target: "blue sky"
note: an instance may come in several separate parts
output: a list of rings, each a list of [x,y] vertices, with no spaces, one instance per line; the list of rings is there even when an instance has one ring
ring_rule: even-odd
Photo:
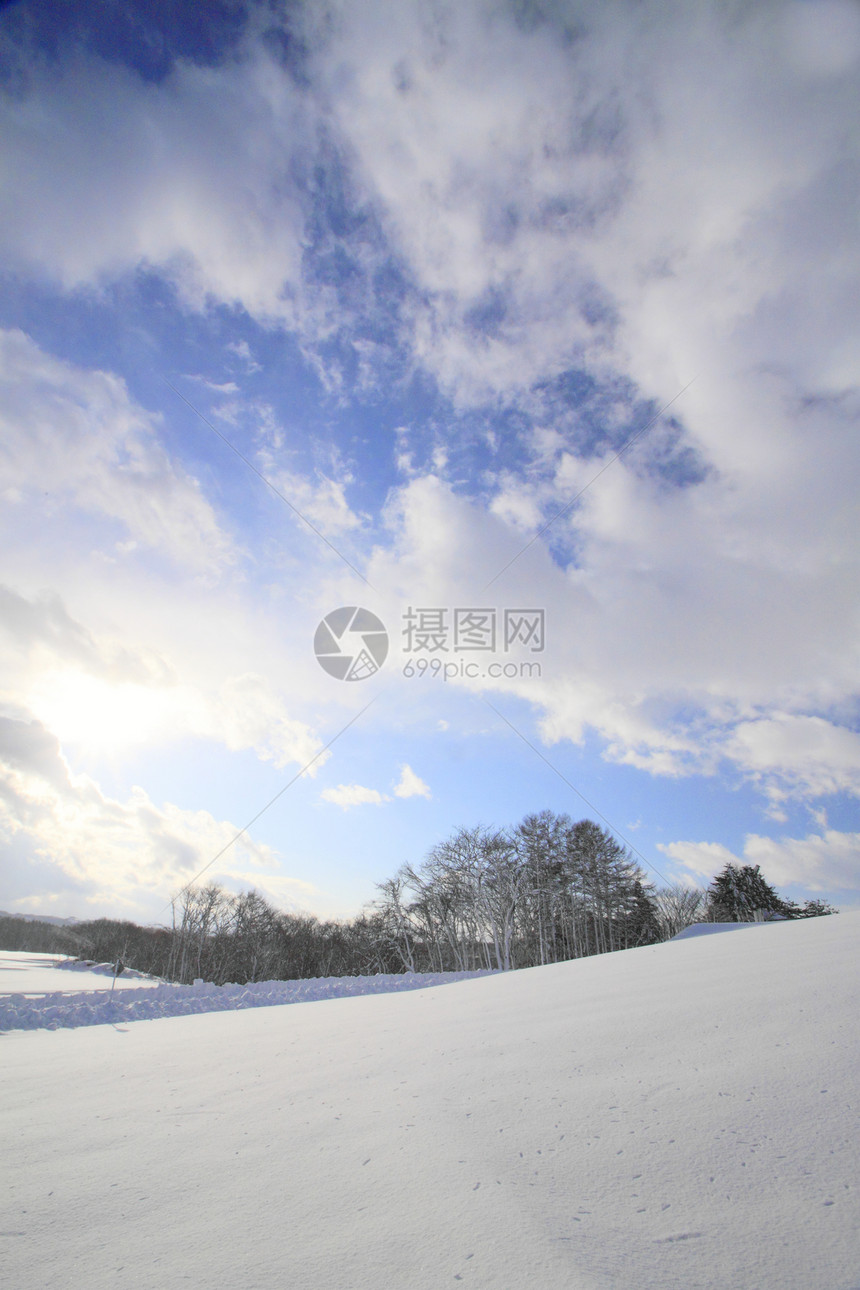
[[[164,920],[172,896],[199,873],[236,891],[253,885],[280,907],[348,917],[374,896],[374,886],[463,824],[511,824],[542,808],[604,820],[633,848],[655,882],[707,882],[728,859],[756,864],[786,894],[857,904],[860,851],[858,685],[858,241],[860,11],[846,0],[746,4],[404,3],[57,5],[20,0],[0,11],[0,649],[0,908]],[[330,676],[313,656],[317,624],[339,606],[365,607],[384,622],[391,647],[378,673],[349,683]],[[496,649],[457,650],[454,611],[494,611]],[[544,611],[544,648],[502,640],[505,611]],[[435,651],[407,649],[408,610],[446,611]],[[448,679],[416,668],[446,662]]]

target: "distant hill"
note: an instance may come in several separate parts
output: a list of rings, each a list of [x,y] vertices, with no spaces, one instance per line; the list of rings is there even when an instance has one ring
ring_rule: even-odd
[[[40,914],[35,914],[13,913],[8,911],[0,910],[0,918],[14,918],[29,922],[38,922],[50,924],[58,926],[72,926],[77,924],[81,921],[74,917],[61,918]]]

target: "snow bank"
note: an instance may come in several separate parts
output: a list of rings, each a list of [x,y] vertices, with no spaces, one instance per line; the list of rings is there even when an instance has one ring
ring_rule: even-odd
[[[129,989],[112,993],[107,989],[79,992],[46,993],[37,997],[26,993],[0,995],[0,1031],[69,1028],[102,1024],[187,1016],[193,1014],[274,1006],[370,994],[416,990],[490,974],[486,972],[453,973],[357,976],[219,986],[201,982],[189,987],[162,983],[139,990]]]

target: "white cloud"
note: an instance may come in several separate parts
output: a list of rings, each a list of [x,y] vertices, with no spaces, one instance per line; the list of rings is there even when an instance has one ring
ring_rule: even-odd
[[[346,496],[346,489],[351,481],[351,475],[335,480],[318,471],[313,478],[278,469],[267,476],[301,516],[310,521],[320,532],[329,537],[334,537],[360,527],[362,519],[351,510]]]
[[[116,540],[116,527],[127,540],[125,550],[136,546],[158,550],[174,564],[198,575],[214,575],[236,558],[231,543],[196,481],[168,456],[158,439],[158,420],[134,402],[121,379],[109,373],[88,371],[50,356],[20,331],[1,331],[0,342],[0,488],[20,516],[20,527],[31,529],[40,510],[51,520],[70,508],[114,526],[103,531],[107,554],[121,552],[124,545]]]
[[[662,851],[700,881],[707,882],[728,863],[758,865],[766,879],[778,889],[787,885],[797,884],[815,892],[856,889],[860,872],[860,834],[827,829],[820,834],[811,834],[803,838],[773,838],[751,833],[745,837],[742,855],[738,856],[721,844],[701,842],[677,842],[658,846]]]
[[[434,476],[415,477],[392,495],[387,515],[393,546],[376,552],[368,573],[374,585],[402,604],[545,607],[547,648],[537,660],[543,675],[497,682],[497,687],[536,705],[546,741],[582,740],[589,726],[603,737],[606,757],[661,775],[713,774],[728,761],[767,792],[773,804],[787,791],[807,795],[860,790],[860,739],[840,718],[860,684],[853,648],[857,593],[849,544],[842,536],[852,505],[848,482],[837,483],[838,454],[831,463],[833,491],[829,498],[799,500],[812,463],[801,455],[792,485],[798,494],[793,521],[770,526],[771,501],[767,474],[757,477],[756,489],[718,478],[678,492],[638,477],[623,461],[615,464],[586,494],[576,516],[577,564],[566,573],[553,564],[541,542],[485,592],[483,585],[523,547],[524,537]],[[592,463],[578,463],[580,478],[591,478]]]
[[[748,863],[759,864],[770,881],[776,884],[799,884],[815,892],[820,891],[856,889],[860,878],[860,832],[849,833],[828,829],[821,835],[811,834],[804,838],[786,838],[776,839],[752,834],[745,839],[744,856]]]
[[[105,794],[89,776],[72,774],[60,751],[58,741],[40,723],[0,717],[0,834],[9,850],[6,884],[18,906],[34,909],[64,904],[83,917],[90,908],[98,916],[106,912],[146,919],[169,917],[163,905],[235,836],[239,828],[230,821],[218,820],[207,811],[188,811],[169,803],[157,807],[142,788],[135,788],[124,801]],[[278,857],[271,849],[244,836],[207,877],[216,881],[224,874],[252,886],[257,878],[278,884]]]
[[[589,93],[553,32],[543,27],[525,36],[500,12],[478,3],[432,13],[419,4],[379,5],[364,10],[360,23],[347,6],[336,5],[337,25],[317,64],[339,125],[357,158],[368,196],[377,203],[386,228],[420,286],[424,303],[415,307],[412,319],[414,349],[457,397],[494,397],[557,368],[559,359],[590,339],[592,329],[580,314],[588,288],[576,247],[557,233],[565,215],[546,215],[555,202],[561,211],[574,187],[579,205],[592,211],[610,202],[618,178],[615,158],[573,149],[565,131],[579,95]],[[496,333],[479,334],[469,315],[504,311]],[[338,75],[345,63],[352,75]]]
[[[516,531],[522,532],[528,541],[543,525],[543,511],[540,497],[536,496],[533,488],[512,472],[506,472],[498,479],[496,492],[492,499],[490,509],[509,526]]]
[[[306,640],[292,641],[303,629],[302,621],[284,628],[278,604],[295,590],[295,572],[281,573],[277,586],[261,598],[237,570],[240,555],[196,480],[167,455],[159,440],[159,419],[134,403],[121,379],[108,372],[90,371],[52,357],[21,332],[0,332],[0,494],[5,491],[0,572],[0,624],[5,640],[0,700],[30,709],[68,746],[75,744],[104,752],[141,744],[166,745],[191,737],[211,740],[235,752],[249,748],[278,767],[308,764],[322,744],[299,712],[322,678]],[[312,548],[302,568],[302,578],[315,571]],[[330,508],[346,523],[335,496]]]
[[[431,799],[431,792],[429,786],[417,775],[407,763],[401,769],[400,777],[393,789],[395,796],[405,798],[420,796]]]
[[[238,342],[228,342],[225,347],[227,351],[232,353],[242,362],[245,371],[248,375],[258,372],[262,370],[262,366],[255,358],[247,341],[243,340]]]
[[[5,634],[12,651],[21,652],[31,657],[50,658],[54,663],[80,669],[110,683],[132,683],[156,685],[171,685],[176,677],[165,659],[154,652],[96,636],[70,614],[58,592],[43,592],[30,600],[8,587],[0,585],[0,628]],[[10,657],[7,653],[7,668]]]
[[[201,704],[198,732],[211,739],[221,739],[230,750],[253,749],[261,759],[273,762],[277,768],[293,763],[304,767],[321,751],[321,742],[307,724],[288,715],[289,706],[264,677],[251,673],[239,676],[230,676],[221,685],[216,694]],[[313,777],[325,762],[330,754],[324,752],[306,773]]]
[[[509,398],[568,363],[581,363],[599,378],[618,371],[663,403],[696,377],[677,405],[682,447],[696,450],[701,482],[678,488],[653,473],[668,440],[659,426],[602,475],[545,538],[574,560],[563,575],[537,545],[491,589],[498,602],[546,605],[549,642],[542,681],[505,686],[543,709],[545,737],[581,739],[589,725],[602,734],[609,757],[661,774],[713,773],[725,758],[763,787],[776,805],[786,787],[810,794],[857,789],[860,757],[846,714],[860,685],[856,653],[857,339],[856,136],[843,128],[857,86],[852,20],[844,6],[822,7],[822,46],[837,50],[836,29],[851,37],[833,66],[820,57],[811,80],[783,26],[806,22],[799,8],[760,7],[729,18],[719,5],[604,10],[568,5],[579,37],[565,46],[550,21],[523,35],[500,10],[478,3],[431,16],[419,5],[378,6],[358,21],[344,5],[319,67],[354,69],[328,84],[336,112],[391,236],[425,293],[414,319],[417,352],[458,400]],[[611,449],[583,454],[576,414],[549,403],[526,441],[533,454],[530,474],[501,473],[487,517],[434,476],[411,475],[388,507],[396,551],[375,558],[373,582],[437,604],[477,593],[545,519],[559,511],[611,461]],[[488,311],[479,335],[468,317],[474,307]]]
[[[403,301],[395,339],[459,404],[520,405],[529,420],[517,443],[529,461],[517,474],[502,451],[488,501],[472,502],[444,479],[457,454],[437,451],[433,475],[420,475],[411,435],[398,436],[406,483],[388,498],[389,548],[375,551],[370,576],[390,602],[469,603],[535,531],[604,468],[637,396],[664,402],[697,377],[677,405],[679,446],[696,454],[699,481],[678,487],[664,467],[670,435],[655,426],[492,588],[494,603],[546,606],[548,642],[541,681],[503,683],[538,710],[548,742],[599,732],[608,757],[664,776],[713,771],[726,762],[761,786],[777,812],[787,790],[805,796],[859,790],[860,747],[849,717],[860,683],[856,646],[857,326],[857,9],[834,0],[732,9],[717,3],[553,7],[529,23],[480,0],[448,8],[379,0],[374,4],[306,7],[307,88],[301,89],[248,39],[239,56],[217,69],[182,63],[158,86],[90,57],[31,70],[31,91],[5,101],[4,157],[14,202],[0,223],[8,266],[36,265],[71,289],[102,283],[143,265],[169,276],[190,308],[218,300],[301,330],[306,343],[356,320],[376,250],[353,258],[357,303],[342,309],[335,287],[313,279],[305,203],[321,112],[353,206],[372,213],[413,290]],[[56,496],[117,523],[122,543],[160,549],[211,575],[235,554],[195,483],[167,462],[150,419],[115,378],[58,363],[15,334],[6,337],[6,494],[14,508],[46,479]],[[265,723],[273,683],[232,660],[207,687],[232,747],[250,742],[275,760],[309,741],[285,705]],[[362,520],[348,504],[349,470],[332,467],[310,477],[280,468],[282,489],[325,533],[355,532]],[[580,366],[615,392],[593,423],[540,382]],[[381,361],[374,343],[353,334],[361,371]],[[251,372],[256,361],[243,341],[232,352]],[[569,562],[565,572],[547,555],[546,541]]]
[[[788,49],[776,7],[728,16],[715,4],[604,10],[571,5],[579,39],[565,47],[549,22],[523,35],[501,11],[476,3],[429,18],[421,6],[378,7],[359,24],[343,5],[326,65],[356,68],[330,87],[337,112],[392,236],[426,294],[415,320],[417,351],[458,400],[509,397],[568,363],[629,374],[640,390],[666,401],[696,375],[676,410],[705,470],[700,483],[680,490],[644,473],[661,448],[659,427],[603,475],[547,536],[576,559],[564,578],[535,549],[494,587],[494,595],[542,601],[550,614],[545,683],[509,687],[546,708],[546,737],[579,739],[590,724],[605,736],[609,756],[663,775],[715,769],[724,756],[765,785],[747,720],[815,720],[840,750],[803,767],[772,747],[774,775],[812,793],[857,787],[856,737],[840,725],[840,713],[860,684],[856,661],[855,486],[858,466],[856,297],[859,259],[854,228],[856,137],[833,125],[850,118],[855,46],[812,82]],[[400,572],[431,593],[482,585],[491,553],[514,552],[497,527],[415,473],[398,495]],[[506,526],[523,533],[558,511],[611,460],[611,451],[585,457],[557,440],[551,423],[534,430],[535,476],[501,475],[491,506]],[[823,7],[824,47],[839,48],[832,31],[854,29],[845,7]],[[468,319],[474,308],[489,310],[480,335]],[[794,6],[785,22],[805,23]]]
[[[778,801],[790,793],[815,796],[844,792],[860,795],[860,734],[818,717],[776,713],[768,718],[738,724],[726,746],[736,760],[763,783],[767,791]]]
[[[728,864],[738,864],[743,863],[729,848],[717,843],[679,841],[668,844],[658,844],[658,849],[695,876],[697,880],[707,883]]]
[[[188,635],[176,612],[147,598],[149,618],[165,615],[178,633],[156,649],[134,641],[134,622],[128,622],[125,640],[92,630],[72,615],[57,592],[29,599],[0,585],[0,629],[5,637],[3,682],[0,686],[0,700],[10,708],[25,705],[68,748],[71,744],[107,752],[144,744],[165,746],[187,738],[204,738],[235,752],[250,749],[279,768],[292,764],[305,767],[320,751],[323,743],[308,724],[295,716],[296,702],[260,673],[234,671],[236,658],[247,645],[242,639],[231,652],[225,629],[221,629],[220,651],[213,649],[212,634],[201,625],[202,639],[199,647]],[[313,777],[330,755],[325,752],[306,773]],[[288,683],[291,669],[285,667],[283,680]]]
[[[332,788],[324,789],[321,794],[321,798],[338,806],[345,810],[355,806],[369,804],[379,805],[390,799],[376,790],[357,784],[344,784]]]
[[[275,410],[270,404],[259,401],[244,405],[238,401],[231,401],[216,409],[216,415],[235,425],[248,416],[257,424],[256,436],[260,445],[257,454],[260,472],[294,511],[294,518],[300,523],[302,519],[328,538],[334,538],[360,528],[367,517],[354,513],[347,500],[347,490],[355,482],[353,472],[345,463],[336,447],[318,445],[318,455],[324,456],[324,466],[315,467],[311,473],[303,473],[284,464],[295,452],[289,445],[295,438],[280,424]]]
[[[336,165],[352,208],[374,217],[417,290],[403,303],[398,336],[460,402],[513,396],[573,365],[625,372],[648,394],[667,398],[698,371],[726,380],[724,344],[730,340],[749,367],[775,360],[839,390],[857,377],[850,334],[857,263],[853,227],[855,142],[849,130],[858,62],[856,9],[837,0],[751,7],[731,14],[717,2],[600,7],[571,1],[519,21],[512,8],[479,0],[432,12],[417,0],[378,0],[357,10],[341,3],[305,7],[300,35],[308,53],[304,88],[273,60],[257,36],[271,14],[255,7],[235,56],[218,68],[179,61],[161,84],[146,83],[131,70],[81,54],[28,68],[28,91],[6,98],[2,149],[11,200],[0,221],[0,237],[9,265],[29,264],[73,287],[103,282],[141,266],[154,267],[174,281],[192,308],[214,299],[300,328],[311,342],[344,327],[378,304],[371,281],[381,252],[366,235],[350,245],[350,296],[317,271],[319,255],[304,254],[318,230],[311,208],[313,164]],[[384,350],[363,331],[349,335],[361,370],[385,362]]]
[[[213,70],[182,60],[162,84],[146,83],[128,68],[81,54],[30,70],[28,93],[5,99],[2,159],[10,200],[2,205],[0,242],[8,261],[28,263],[70,288],[101,282],[143,265],[157,267],[172,279],[188,304],[201,308],[209,297],[242,304],[253,313],[282,317],[292,312],[285,290],[300,280],[302,218],[290,175],[291,161],[308,146],[310,127],[300,94],[263,54]]]
[[[353,149],[366,190],[423,293],[412,314],[414,349],[458,400],[497,399],[577,362],[620,365],[649,392],[669,397],[692,375],[715,367],[712,344],[782,294],[792,336],[809,325],[810,294],[791,289],[798,268],[792,215],[804,201],[815,210],[851,142],[832,122],[847,119],[854,90],[846,76],[810,83],[784,51],[781,13],[773,5],[730,15],[717,4],[596,7],[568,4],[525,31],[502,6],[478,2],[431,13],[418,2],[364,6],[360,17],[345,4],[331,6],[338,18],[316,62],[341,130]],[[857,267],[849,240],[838,262],[807,229],[805,274],[816,282],[816,316],[825,323],[832,302],[840,325],[850,322],[849,299],[838,274]],[[833,355],[832,334],[815,340],[815,355]]]
[[[193,377],[206,389],[217,394],[235,394],[239,391],[239,387],[236,383],[231,381],[219,383],[202,377]]]

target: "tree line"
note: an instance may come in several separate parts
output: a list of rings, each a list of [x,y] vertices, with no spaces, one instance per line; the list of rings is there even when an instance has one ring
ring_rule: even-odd
[[[351,920],[319,920],[316,916],[278,911],[254,890],[232,894],[217,884],[185,888],[173,902],[173,917],[170,926],[144,927],[132,922],[104,918],[62,927],[13,917],[0,917],[0,948],[67,955],[100,963],[118,964],[173,982],[190,985],[197,978],[218,984],[402,972],[396,954],[385,955],[385,947],[374,931],[374,916],[361,915]]]
[[[649,943],[660,939],[659,913],[646,877],[629,852],[612,835],[588,819],[573,823],[568,816],[547,811],[528,816],[513,829],[464,828],[433,848],[420,866],[405,865],[381,886],[375,907],[382,916],[384,931],[406,969],[416,971],[469,970],[479,968],[508,969],[545,964]]]
[[[407,971],[423,971],[520,968],[540,965],[664,941],[698,921],[751,921],[758,919],[807,917],[836,912],[819,900],[801,906],[781,898],[762,876],[758,866],[726,865],[707,890],[678,884],[655,888],[629,851],[609,831],[588,820],[574,821],[548,811],[529,815],[511,830],[461,829],[433,848],[418,868],[406,864],[380,888],[375,908],[382,916],[387,937]]]
[[[200,979],[216,983],[387,973],[511,969],[548,964],[667,940],[694,922],[810,917],[836,912],[819,900],[801,906],[780,897],[755,866],[726,865],[706,889],[675,884],[655,889],[627,847],[594,822],[546,811],[528,815],[513,828],[463,827],[433,847],[420,865],[405,864],[389,879],[377,885],[378,897],[355,919],[322,921],[311,915],[279,912],[254,890],[232,894],[216,884],[184,888],[173,901],[170,927],[149,927],[105,918],[68,927],[0,917],[0,944],[3,948],[68,954],[101,962],[117,962],[180,984]]]

